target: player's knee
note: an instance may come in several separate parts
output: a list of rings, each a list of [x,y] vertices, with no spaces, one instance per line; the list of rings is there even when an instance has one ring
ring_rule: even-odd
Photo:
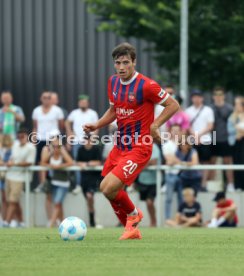
[[[108,181],[107,180],[103,180],[100,186],[100,190],[104,195],[105,197],[109,198],[111,194],[112,190],[111,191],[111,186],[110,186]]]

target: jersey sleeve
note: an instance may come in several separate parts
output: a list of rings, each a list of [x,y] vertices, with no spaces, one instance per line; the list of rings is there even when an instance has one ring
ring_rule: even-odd
[[[107,88],[109,103],[110,105],[114,105],[113,93],[111,92],[113,92],[112,89],[112,77],[110,77],[108,81],[108,85]]]
[[[146,86],[146,98],[153,102],[153,103],[162,105],[169,97],[169,94],[165,92],[161,86],[156,82],[152,80],[149,80]]]

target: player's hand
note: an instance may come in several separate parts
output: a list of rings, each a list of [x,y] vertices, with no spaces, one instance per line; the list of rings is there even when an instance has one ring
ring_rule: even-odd
[[[87,132],[87,134],[96,130],[97,129],[97,125],[95,124],[85,124],[84,126],[83,124],[83,129],[86,134]]]
[[[160,144],[162,143],[162,139],[161,138],[159,129],[157,125],[153,123],[152,123],[150,127],[150,133],[152,137],[155,142]]]

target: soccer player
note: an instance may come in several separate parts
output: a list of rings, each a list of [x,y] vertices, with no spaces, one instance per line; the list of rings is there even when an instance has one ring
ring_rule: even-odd
[[[106,161],[102,172],[103,180],[100,186],[101,191],[110,202],[115,213],[121,222],[125,226],[125,230],[119,240],[130,239],[141,239],[141,234],[138,228],[139,223],[143,217],[142,212],[133,203],[124,189],[124,185],[130,186],[149,161],[151,156],[153,139],[161,143],[159,127],[163,124],[178,110],[179,106],[177,102],[172,98],[154,81],[139,73],[135,70],[136,62],[136,51],[134,47],[128,43],[122,43],[113,50],[112,55],[114,62],[114,66],[117,74],[110,77],[108,81],[108,95],[110,106],[103,116],[94,124],[85,124],[83,128],[85,132],[89,133],[108,125],[116,119],[118,127],[118,131],[115,144]],[[165,107],[161,114],[154,120],[154,104],[159,104]]]

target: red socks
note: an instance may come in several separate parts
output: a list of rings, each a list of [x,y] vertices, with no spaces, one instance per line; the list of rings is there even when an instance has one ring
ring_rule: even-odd
[[[121,189],[116,196],[115,199],[110,201],[111,205],[113,208],[115,212],[115,213],[123,225],[125,226],[127,218],[127,214],[128,214],[132,213],[135,209],[135,206],[130,199],[128,195],[125,191]]]

